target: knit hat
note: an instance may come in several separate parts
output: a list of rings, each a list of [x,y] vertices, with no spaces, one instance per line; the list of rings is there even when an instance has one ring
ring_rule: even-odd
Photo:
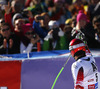
[[[50,21],[49,21],[48,25],[50,29],[55,28],[53,27],[58,27],[60,25],[56,22],[58,21],[52,20]]]
[[[77,16],[77,22],[81,21],[79,20],[83,20],[87,21],[87,16],[80,10]]]
[[[35,30],[33,29],[31,24],[29,23],[26,24],[22,26],[22,30],[24,35],[30,30],[34,30],[33,31]]]
[[[70,19],[68,19],[65,21],[65,25],[70,25],[72,23],[72,19],[68,18]]]
[[[19,18],[22,18],[22,15],[19,13],[17,13],[13,16],[12,21],[13,26],[15,21],[16,20]]]

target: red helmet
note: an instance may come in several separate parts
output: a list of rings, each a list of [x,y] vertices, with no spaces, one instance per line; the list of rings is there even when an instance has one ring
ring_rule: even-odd
[[[74,56],[76,52],[80,51],[81,50],[86,52],[86,46],[82,40],[78,39],[74,39],[70,42],[69,47],[70,52],[71,50],[71,55]]]

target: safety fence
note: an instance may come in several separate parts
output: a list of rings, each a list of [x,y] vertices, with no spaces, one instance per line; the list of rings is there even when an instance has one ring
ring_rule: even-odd
[[[17,56],[16,58],[15,55],[2,55],[0,59],[0,87],[2,87],[1,89],[34,89],[51,89],[53,83],[58,73],[67,59],[69,54],[69,51],[63,50],[59,50],[61,51],[49,51],[41,52],[36,54],[35,52],[28,54],[16,54]],[[74,89],[74,84],[71,72],[71,66],[74,61],[75,60],[71,57],[61,74],[58,79],[54,87],[54,89]],[[100,71],[100,52],[98,51],[91,51],[94,53],[92,53],[95,58],[98,67],[99,73]],[[100,78],[99,76],[99,80],[100,82]],[[27,58],[28,57],[30,58]]]

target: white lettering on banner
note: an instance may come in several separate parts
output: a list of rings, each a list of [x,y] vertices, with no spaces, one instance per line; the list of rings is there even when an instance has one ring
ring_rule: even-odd
[[[0,89],[9,89],[6,87],[0,87]]]

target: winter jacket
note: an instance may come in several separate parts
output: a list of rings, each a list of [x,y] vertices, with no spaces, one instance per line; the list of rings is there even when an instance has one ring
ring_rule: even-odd
[[[81,39],[86,43],[88,43],[86,44],[90,47],[88,48],[100,48],[100,46],[98,45],[100,45],[95,39],[95,31],[92,25],[90,24],[92,23],[87,23],[84,29],[76,30],[76,28],[73,29],[71,33],[73,34],[71,34],[72,38],[77,38]]]
[[[47,34],[48,33],[48,29],[43,28],[41,27],[39,22],[33,21],[33,27],[35,31],[39,36],[40,38],[44,38]]]
[[[67,42],[65,35],[60,37],[59,36],[59,40],[53,41],[53,39],[45,40],[44,41],[42,48],[43,51],[52,50],[63,50],[68,49],[68,45],[67,44],[66,46]]]
[[[14,34],[11,34],[9,38],[8,40],[7,38],[7,48],[4,48],[3,45],[4,38],[0,33],[0,54],[13,54],[20,53],[20,41],[18,37]],[[12,48],[9,48],[9,39],[12,39],[13,40],[13,44]]]

